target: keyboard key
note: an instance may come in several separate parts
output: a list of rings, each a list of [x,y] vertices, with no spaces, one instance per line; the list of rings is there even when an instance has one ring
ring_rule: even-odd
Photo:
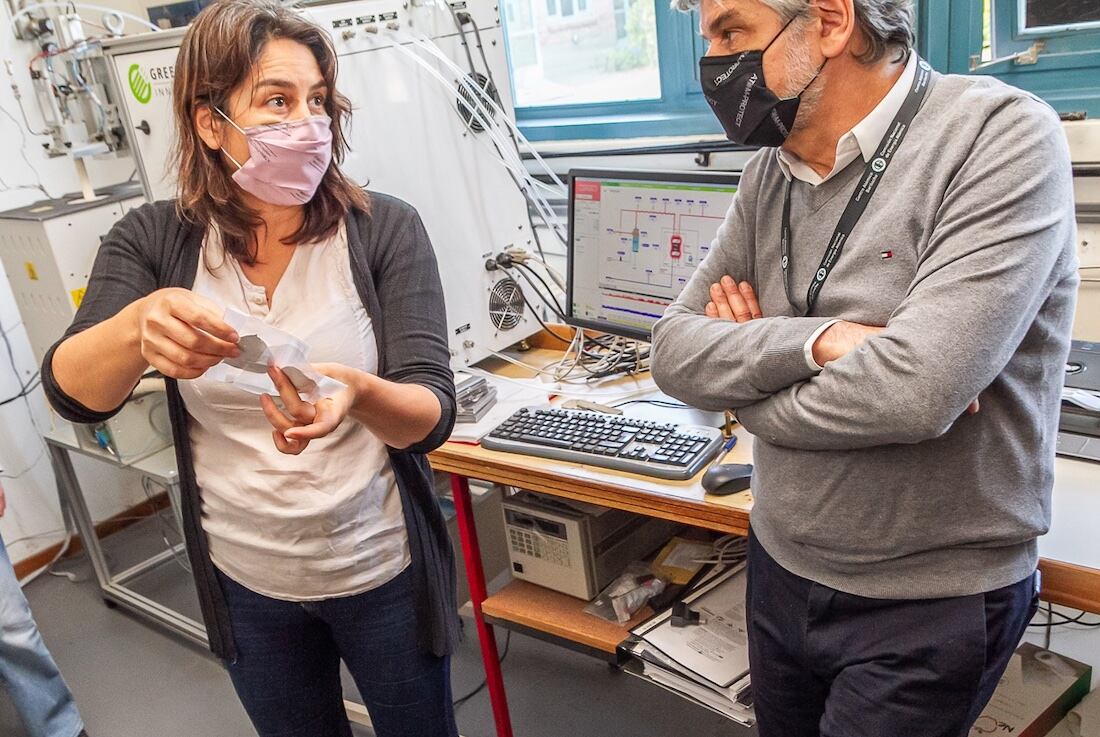
[[[562,448],[567,448],[571,446],[570,442],[544,436],[536,435],[523,435],[518,438],[520,441]]]

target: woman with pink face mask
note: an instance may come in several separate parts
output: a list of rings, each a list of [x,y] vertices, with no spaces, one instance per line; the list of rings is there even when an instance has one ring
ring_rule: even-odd
[[[351,106],[335,89],[336,57],[327,34],[282,5],[266,0],[220,0],[201,12],[184,37],[176,65],[173,94],[177,136],[178,198],[139,207],[116,224],[100,248],[84,301],[71,327],[45,358],[42,373],[48,396],[59,413],[76,422],[99,422],[115,414],[150,365],[165,376],[178,459],[187,545],[211,648],[225,662],[235,688],[260,736],[351,737],[342,701],[340,662],[347,664],[380,737],[455,736],[448,661],[458,635],[453,555],[425,455],[448,437],[456,413],[442,292],[433,251],[417,211],[396,198],[364,191],[343,175],[338,166],[347,148],[341,131]],[[240,335],[223,319],[229,308],[308,343],[313,369],[345,385],[335,396],[307,402],[278,365],[268,368],[272,392],[258,397],[206,374],[216,364],[241,357]]]

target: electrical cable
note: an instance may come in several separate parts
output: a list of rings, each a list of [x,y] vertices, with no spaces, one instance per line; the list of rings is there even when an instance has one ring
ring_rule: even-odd
[[[6,329],[0,326],[0,337],[3,341],[14,376],[20,385],[19,395],[13,399],[22,399],[25,405],[32,425],[37,433],[41,443],[38,454],[27,467],[16,473],[0,473],[0,478],[15,480],[23,477],[36,467],[44,456],[47,448],[41,430],[38,426],[34,416],[34,412],[29,400],[30,386],[39,376],[38,372],[25,383],[19,380],[19,371],[14,358],[14,351],[10,342],[9,333],[14,327]]]
[[[476,22],[472,23],[477,45],[478,52],[487,75],[495,88],[499,90],[493,74],[492,67],[489,63],[486,55],[479,29]],[[528,208],[527,216],[538,255],[543,259],[543,264],[549,268],[545,261],[545,255],[540,236],[535,226],[530,208]],[[511,138],[518,154],[520,154],[522,162],[522,156],[519,144],[514,135]],[[553,233],[553,228],[548,227]]]
[[[20,384],[20,391],[15,395],[8,399],[0,401],[0,406],[7,404],[20,398],[25,394],[30,392],[32,388],[32,384],[40,383],[40,371],[36,370],[26,382]]]
[[[515,261],[521,263],[533,262],[541,265],[546,273],[562,292],[567,292],[567,279],[543,257],[533,254],[522,248],[514,247],[506,250],[505,253],[511,257]],[[567,257],[567,253],[564,252],[556,255],[563,257]]]
[[[712,545],[712,554],[706,558],[693,560],[694,563],[703,564],[718,564],[727,565],[740,563],[747,558],[747,538],[739,535],[730,534],[717,538]]]
[[[522,300],[531,314],[539,324],[548,334],[562,342],[571,343],[571,341],[563,338],[555,333],[545,322],[538,313],[538,310],[531,303],[523,289],[521,287],[518,291]],[[507,268],[504,272],[508,273]]]
[[[493,141],[500,161],[511,173],[519,177],[519,181],[513,180],[530,203],[535,205],[543,222],[565,243],[565,237],[556,226],[552,209],[532,188],[523,186],[522,181],[531,181],[531,177],[517,156],[513,162],[505,153],[508,147],[497,122],[477,104],[471,104],[467,108],[472,118],[476,118]],[[511,122],[490,97],[470,81],[465,73],[429,41],[425,43],[413,37],[406,36],[410,44],[422,50],[459,74],[458,84],[464,87],[470,95],[472,103],[479,101],[490,103],[511,126]],[[390,45],[408,57],[423,69],[455,98],[466,98],[442,74],[414,52],[390,37]]]
[[[532,216],[532,208],[546,227],[565,244],[566,238],[557,226],[552,207],[537,191],[541,183],[533,178],[520,159],[513,135],[511,148],[504,139],[505,131],[501,130],[498,123],[484,110],[479,109],[478,104],[465,107],[470,117],[475,117],[492,141],[493,156],[504,165],[517,188],[527,203],[527,219],[538,249],[543,250]],[[473,100],[481,100],[495,105],[482,89],[472,84],[460,69],[458,83]],[[444,80],[419,57],[400,46],[396,46],[408,54],[442,84],[455,97],[463,99],[468,97]],[[436,47],[420,44],[414,40],[413,44],[438,60],[443,60],[448,64],[454,63],[442,56]],[[474,135],[480,145],[489,146],[481,137]],[[505,153],[515,148],[515,156]]]
[[[522,141],[530,154],[551,180],[559,189],[554,192],[560,196],[567,192],[567,187],[557,174],[545,162],[533,146],[499,104],[472,83],[458,65],[452,60],[429,38],[423,35],[393,34],[406,39],[413,45],[432,56],[442,64],[460,77],[459,83],[465,85],[472,94],[488,105],[504,124],[509,131],[517,150],[517,158],[525,174],[525,177],[537,185],[541,185],[527,170],[519,154],[519,142]],[[492,126],[497,127],[501,124],[493,118]]]
[[[22,95],[14,76],[11,71],[10,65],[8,65],[9,78],[11,79],[11,87],[25,127],[27,131],[33,135],[44,136],[49,134],[47,130],[39,131],[32,129],[24,106],[22,100]]]
[[[594,355],[583,342],[572,362],[566,361],[560,362],[557,371],[542,370],[539,375],[552,375],[559,381],[565,381],[576,367],[586,374],[586,382],[626,371],[638,372],[645,368],[648,355],[635,345],[616,341],[610,349],[606,344],[596,342],[607,350],[605,355]],[[446,67],[460,75],[459,85],[469,92],[473,100],[491,105],[517,134],[522,137],[511,121],[487,94],[470,81],[465,73],[430,42],[406,36],[410,44],[430,55]],[[506,147],[498,122],[492,119],[480,105],[474,104],[469,107],[470,116],[477,119],[494,143],[503,165],[511,172],[530,179],[531,173],[517,170],[523,165],[510,160],[504,152]],[[456,98],[466,98],[440,72],[411,50],[391,38],[390,45],[409,58]],[[564,240],[555,223],[550,220],[554,217],[550,206],[534,192],[529,192],[543,220]],[[524,291],[520,289],[521,297],[543,329],[549,329],[531,304]],[[549,306],[550,302],[526,275],[534,270],[519,272],[523,277]],[[566,340],[554,334],[560,340]]]
[[[177,564],[188,573],[192,572],[190,563],[185,556],[181,556],[176,545],[169,540],[168,532],[172,532],[182,540],[182,533],[173,525],[168,524],[164,517],[163,510],[156,510],[156,502],[151,487],[155,487],[168,496],[169,500],[169,515],[172,511],[170,489],[165,485],[144,474],[141,480],[142,488],[153,512],[153,516],[157,517],[158,530],[165,547],[171,554]]]
[[[73,535],[72,531],[66,529],[66,537],[60,549],[53,559],[42,567],[23,578],[18,581],[21,588],[26,586],[36,580],[53,567],[68,551],[72,543]],[[60,574],[73,581],[77,580],[74,574],[69,573],[67,574]]]
[[[466,366],[461,371],[489,379],[515,385],[531,391],[566,397],[585,399],[591,401],[618,401],[654,391],[653,386],[643,386],[621,392],[612,392],[606,397],[599,395],[594,395],[591,390],[579,390],[574,391],[568,388],[548,386],[536,384],[535,380],[506,377],[495,374],[473,366]],[[532,367],[528,367],[535,371],[543,371]]]
[[[493,106],[495,112],[503,119],[510,129],[514,131],[517,139],[525,145],[531,157],[537,162],[553,183],[565,191],[566,187],[556,172],[554,172],[527,138],[517,126],[497,104],[494,100],[488,100],[489,105]],[[460,70],[458,66],[427,36],[422,34],[409,36],[412,40],[427,44],[437,51],[432,52],[440,57],[440,62],[454,70]],[[477,24],[473,22],[475,34],[479,39],[481,34],[477,30]],[[486,72],[491,72],[492,68],[486,63]],[[483,53],[482,58],[484,63],[485,58]]]
[[[429,39],[412,37],[413,44],[441,62],[459,75],[457,83],[465,86],[471,98],[471,103],[480,101],[491,106],[478,120],[493,139],[493,145],[496,155],[503,161],[510,161],[511,165],[507,167],[514,183],[527,202],[527,218],[536,247],[540,254],[544,254],[542,244],[533,220],[531,210],[533,206],[546,227],[564,240],[553,221],[553,210],[547,201],[538,195],[537,188],[540,183],[532,177],[519,155],[520,149],[517,139],[510,127],[504,131],[509,137],[516,156],[512,159],[502,150],[501,135],[499,125],[490,113],[495,111],[511,126],[511,121],[503,110],[489,94],[472,82],[478,73],[469,52],[464,25],[449,4],[453,20],[460,35],[466,52],[472,75],[470,79]],[[482,58],[488,81],[498,90],[492,71],[482,51]],[[471,16],[471,23],[480,38],[478,29]],[[561,194],[556,190],[550,190],[555,194]],[[472,114],[474,109],[467,108]],[[458,97],[465,97],[459,92]]]
[[[560,187],[562,191],[566,191],[567,187],[554,170],[548,166],[543,158],[518,127],[495,101],[487,100],[496,113],[501,116],[507,126],[513,130],[517,139],[523,143],[532,157],[536,161],[553,183]],[[439,59],[453,71],[461,69],[426,36],[413,36],[406,34],[406,36],[419,43],[430,47],[435,50],[428,52],[441,58]]]
[[[674,402],[670,402],[662,400],[644,399],[641,400],[629,400],[611,405],[609,405],[616,408],[635,404],[644,404],[656,406],[664,408],[675,409],[695,409],[687,404]]]
[[[114,14],[156,32],[163,31],[160,27],[136,15],[123,11],[98,5],[83,3],[59,2],[40,2],[25,6],[11,17],[10,23],[14,26],[19,17],[47,8],[78,9],[92,10],[106,14]]]
[[[521,262],[514,262],[514,265],[523,271],[528,273],[539,281],[546,290],[548,295],[553,301],[553,305],[556,309],[557,316],[564,320],[566,311],[561,305],[554,294],[553,290],[547,282],[536,272],[532,268]]]
[[[543,294],[525,271],[518,271],[519,276],[528,283],[543,303],[561,320],[565,319],[562,309],[552,293],[548,296]],[[511,267],[500,266],[510,277],[512,274],[511,268],[519,265],[514,263]],[[530,308],[531,303],[527,303]],[[527,302],[524,294],[525,302]]]
[[[629,375],[637,373],[647,367],[648,351],[642,352],[633,341],[617,339],[608,345],[585,339],[582,331],[578,329],[563,358],[540,368],[523,362],[504,353],[489,351],[493,355],[530,371],[540,376],[549,376],[561,384],[589,383],[593,381],[622,373]],[[618,397],[619,401],[641,392],[630,392]],[[604,349],[602,353],[588,346],[590,342]],[[568,394],[559,390],[548,390],[553,393]]]
[[[470,69],[470,73],[476,77],[477,72],[465,33],[464,29],[464,25],[460,20],[454,6],[445,0],[443,3],[449,12],[458,31],[460,36],[460,41],[464,51]],[[473,24],[476,29],[476,22]]]
[[[502,352],[486,349],[488,353],[502,360],[540,375],[545,375],[557,378],[553,372],[546,369],[537,367],[514,358]],[[553,390],[547,390],[554,394]],[[467,367],[464,371],[470,370]]]
[[[1082,621],[1084,617],[1088,615],[1088,612],[1082,611],[1073,618],[1061,612],[1055,610],[1048,602],[1047,609],[1048,622],[1044,623],[1031,623],[1027,626],[1031,628],[1049,628],[1072,625],[1076,625],[1085,628],[1095,628],[1100,627],[1100,621],[1092,622]],[[1050,621],[1055,617],[1061,617],[1063,620],[1056,622]]]
[[[541,166],[549,177],[559,188],[555,193],[561,196],[568,190],[557,174],[541,159],[538,153],[499,104],[467,78],[466,73],[454,62],[430,39],[424,36],[413,36],[405,34],[393,34],[405,39],[414,46],[436,59],[439,63],[459,76],[458,84],[463,85],[472,96],[487,106],[500,120],[491,117],[491,122],[486,121],[485,128],[495,130],[500,128],[502,121],[516,149],[516,159],[523,172],[523,178],[540,187],[542,183],[537,181],[526,168],[519,153],[519,141],[522,141],[534,158]],[[552,214],[548,204],[542,201],[542,205]]]
[[[453,701],[452,708],[456,711],[487,687],[487,678],[482,680],[478,686],[465,695]],[[502,665],[507,657],[510,647],[511,630],[507,630],[506,635],[506,639],[502,654],[498,657],[498,662]]]
[[[0,111],[12,121],[18,129],[20,133],[21,143],[21,156],[34,175],[36,180],[36,185],[32,186],[20,187],[18,188],[31,188],[36,189],[43,193],[47,199],[54,199],[42,182],[41,177],[38,171],[31,162],[26,153],[27,144],[26,135],[26,131],[6,107],[0,105]]]
[[[34,379],[32,379],[32,383],[25,388],[20,390],[17,394],[7,399],[0,401],[0,407],[2,407],[17,401],[29,395],[37,388],[41,385],[41,381],[37,377],[37,372]]]
[[[50,530],[38,533],[27,535],[11,540],[5,540],[4,545],[9,549],[18,544],[46,537],[51,537],[59,534],[68,532],[67,528],[55,528]],[[148,519],[148,516],[141,516],[133,515],[131,516],[113,517],[111,522],[136,522]]]

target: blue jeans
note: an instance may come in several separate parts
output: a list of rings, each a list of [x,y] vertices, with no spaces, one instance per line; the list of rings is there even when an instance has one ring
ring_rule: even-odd
[[[301,603],[282,601],[255,593],[218,572],[227,601],[238,657],[226,665],[238,695],[260,737],[352,737],[344,708],[339,667],[341,659],[347,665],[368,710],[376,737],[457,737],[450,683],[449,658],[439,658],[419,652],[412,574],[408,569],[393,580],[373,590],[353,596]]]
[[[0,538],[0,679],[8,691],[31,737],[75,737],[84,727],[71,693],[43,641],[32,617],[28,603],[20,587],[4,544]]]

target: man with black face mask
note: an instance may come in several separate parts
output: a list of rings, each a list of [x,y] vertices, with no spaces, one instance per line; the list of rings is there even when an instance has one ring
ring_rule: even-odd
[[[731,141],[765,147],[746,165],[740,188],[710,253],[654,330],[652,372],[662,390],[697,407],[732,409],[755,438],[754,506],[749,551],[748,625],[754,699],[762,737],[962,737],[992,694],[1037,605],[1037,537],[1047,531],[1060,391],[1078,283],[1070,160],[1057,115],[1040,100],[989,78],[938,75],[913,51],[912,10],[908,0],[701,0],[701,31],[711,46],[699,65],[703,92]]]

